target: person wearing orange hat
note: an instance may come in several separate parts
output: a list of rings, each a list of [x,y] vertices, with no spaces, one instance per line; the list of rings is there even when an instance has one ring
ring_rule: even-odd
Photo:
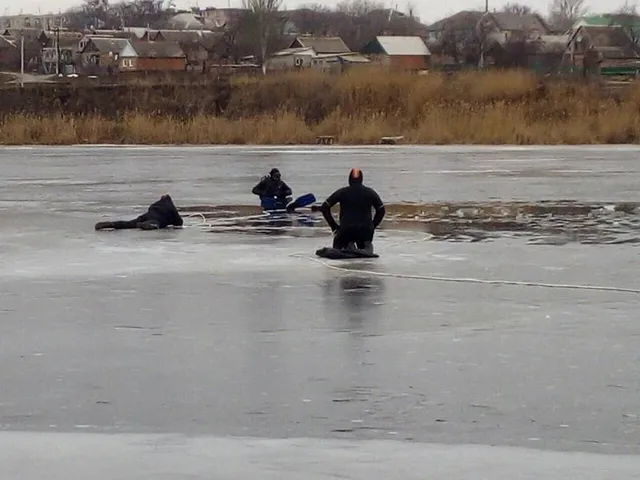
[[[342,250],[352,248],[356,245],[358,249],[373,253],[373,239],[375,230],[381,222],[385,214],[385,207],[377,192],[363,184],[363,174],[361,170],[354,168],[349,173],[349,185],[338,189],[327,198],[320,207],[321,212],[334,233],[333,248]],[[336,204],[340,204],[339,225],[335,220],[330,210]],[[372,210],[376,211],[372,219]]]

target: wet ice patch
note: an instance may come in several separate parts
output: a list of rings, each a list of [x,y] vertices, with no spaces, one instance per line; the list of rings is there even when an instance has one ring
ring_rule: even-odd
[[[286,439],[221,438],[207,436],[191,437],[182,435],[100,434],[86,432],[87,425],[75,425],[81,432],[68,434],[47,432],[30,433],[4,432],[0,434],[0,477],[13,479],[17,471],[23,478],[44,478],[55,480],[74,478],[125,478],[136,480],[152,478],[157,471],[169,478],[209,479],[213,470],[219,478],[253,478],[287,480],[300,478],[369,480],[373,478],[401,478],[405,480],[440,478],[455,480],[474,478],[522,480],[536,478],[548,480],[620,480],[635,479],[640,468],[640,456],[602,455],[578,452],[565,453],[522,448],[475,445],[453,445],[423,444],[393,440],[360,441],[298,438]],[[539,443],[539,437],[529,437],[530,442]],[[397,432],[389,430],[386,434],[395,437]]]

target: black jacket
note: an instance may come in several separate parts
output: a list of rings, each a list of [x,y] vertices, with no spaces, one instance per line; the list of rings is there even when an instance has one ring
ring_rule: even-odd
[[[385,214],[385,208],[383,203],[376,191],[361,184],[354,184],[339,189],[327,198],[320,208],[325,219],[333,230],[340,228],[367,228],[374,229],[378,227]],[[340,204],[340,225],[337,224],[331,214],[331,208],[338,203]],[[372,209],[375,209],[375,215],[372,219]]]
[[[271,176],[267,175],[261,179],[261,181],[252,189],[252,193],[261,197],[277,197],[282,198],[292,195],[292,190],[283,180],[274,180]]]
[[[161,229],[169,225],[176,226],[183,226],[183,220],[170,196],[168,194],[162,196],[159,200],[152,204],[148,209],[147,215],[149,219],[157,221]]]

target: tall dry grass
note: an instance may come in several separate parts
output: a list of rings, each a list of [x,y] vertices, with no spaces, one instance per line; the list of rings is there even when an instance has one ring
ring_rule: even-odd
[[[579,144],[636,143],[640,138],[640,88],[634,83],[616,98],[607,94],[597,85],[566,81],[541,81],[530,73],[518,71],[465,73],[450,77],[434,74],[419,76],[366,69],[339,76],[331,76],[309,71],[261,78],[233,78],[231,99],[223,116],[198,115],[186,120],[168,116],[152,116],[135,112],[127,113],[121,121],[103,119],[99,114],[80,117],[57,115],[41,117],[14,115],[0,120],[0,143],[11,144],[136,143],[141,144],[297,144],[314,143],[317,135],[334,135],[338,144],[377,144],[382,136],[403,135],[406,143],[419,144]]]

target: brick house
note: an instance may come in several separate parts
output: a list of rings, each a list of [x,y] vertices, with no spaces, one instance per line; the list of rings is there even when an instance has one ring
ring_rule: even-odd
[[[431,53],[420,36],[378,36],[371,40],[360,52],[369,57],[373,62],[379,63],[393,70],[416,71],[426,70],[429,68]]]
[[[129,41],[128,43],[119,54],[119,69],[121,72],[178,71],[183,71],[186,69],[187,61],[186,55],[177,42],[165,41]]]

